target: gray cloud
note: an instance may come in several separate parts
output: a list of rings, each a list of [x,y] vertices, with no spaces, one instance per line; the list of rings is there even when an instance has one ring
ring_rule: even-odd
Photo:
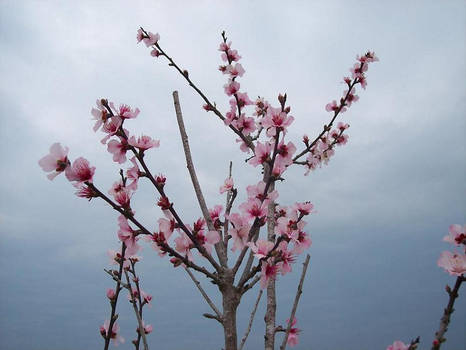
[[[420,334],[425,345],[430,343],[447,298],[442,288],[453,280],[435,265],[439,254],[449,247],[441,241],[451,223],[465,223],[465,142],[465,5],[459,1],[442,2],[422,1],[382,3],[358,1],[275,2],[143,2],[25,2],[3,1],[0,13],[2,64],[0,145],[2,152],[0,218],[0,279],[6,282],[1,290],[0,344],[3,349],[71,349],[96,348],[102,344],[97,328],[108,314],[104,290],[111,285],[102,272],[108,263],[105,250],[116,247],[116,215],[101,202],[80,200],[73,195],[74,189],[61,177],[50,183],[36,163],[54,141],[69,145],[71,157],[86,156],[97,168],[95,182],[105,190],[118,178],[118,168],[99,141],[102,136],[93,132],[90,111],[97,97],[137,106],[143,111],[131,125],[135,134],[144,132],[161,140],[161,147],[146,157],[156,173],[167,174],[167,190],[188,222],[200,216],[185,166],[170,93],[178,89],[197,169],[210,207],[225,201],[217,192],[226,175],[229,160],[233,160],[235,181],[240,187],[259,181],[258,170],[246,165],[233,136],[217,119],[201,110],[202,101],[163,60],[157,61],[134,39],[138,25],[161,34],[161,43],[223,110],[229,108],[223,92],[224,77],[216,70],[220,60],[217,49],[223,28],[240,52],[246,73],[240,84],[253,97],[260,95],[274,102],[278,93],[286,91],[296,120],[288,136],[298,144],[303,134],[315,135],[328,120],[324,105],[339,96],[344,88],[340,83],[358,53],[374,49],[382,60],[369,68],[367,89],[359,92],[361,100],[341,117],[351,125],[349,144],[338,149],[329,165],[303,178],[303,169],[290,169],[287,181],[279,185],[282,203],[311,200],[319,212],[309,218],[307,227],[313,238],[311,267],[298,315],[301,331],[299,349],[383,349],[398,338],[406,342]],[[187,277],[144,248],[142,269],[144,289],[154,294],[154,305],[145,316],[155,329],[149,340],[165,349],[218,349],[221,345],[221,329],[199,316],[208,309]],[[136,195],[136,213],[151,228],[160,216],[154,205],[157,197],[147,184]],[[279,280],[279,323],[287,319],[300,268],[297,263],[294,274]],[[447,335],[446,350],[462,347],[465,315],[457,311]],[[127,304],[119,316],[124,336],[129,344],[135,324]],[[260,348],[264,336],[261,308],[249,341],[249,349]],[[241,334],[256,293],[249,293],[239,314]],[[456,310],[464,309],[466,300],[460,296]],[[214,287],[206,286],[214,296]]]

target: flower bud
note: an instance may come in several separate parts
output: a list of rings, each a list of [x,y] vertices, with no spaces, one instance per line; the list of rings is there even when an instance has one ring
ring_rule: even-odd
[[[114,299],[116,295],[114,289],[108,289],[106,294],[109,300],[113,300]]]

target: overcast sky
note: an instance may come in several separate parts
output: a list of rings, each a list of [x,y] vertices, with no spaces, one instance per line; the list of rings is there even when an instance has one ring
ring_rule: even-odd
[[[160,43],[221,110],[226,111],[229,103],[223,92],[225,77],[216,69],[221,62],[217,49],[225,29],[246,71],[240,86],[252,97],[263,96],[275,104],[277,94],[286,92],[295,119],[288,136],[298,144],[303,134],[316,135],[329,118],[324,105],[340,96],[344,88],[341,82],[359,53],[374,49],[381,61],[369,67],[367,91],[359,91],[360,100],[341,117],[350,124],[348,145],[338,148],[329,165],[304,177],[302,168],[291,169],[279,188],[282,204],[311,200],[317,211],[305,227],[313,239],[310,268],[297,316],[301,331],[299,350],[383,350],[396,339],[406,342],[421,335],[422,349],[428,349],[448,298],[443,288],[455,280],[435,265],[440,252],[450,248],[442,239],[451,223],[465,224],[466,47],[466,6],[464,1],[135,1],[5,1],[0,1],[1,55],[0,147],[2,158],[0,214],[0,347],[4,349],[71,350],[100,348],[103,343],[97,329],[110,314],[104,291],[113,285],[102,269],[109,267],[106,251],[118,247],[116,213],[99,200],[88,201],[75,197],[73,188],[62,175],[51,183],[36,163],[55,141],[68,146],[72,160],[82,155],[97,167],[94,183],[106,191],[118,177],[118,167],[92,130],[90,111],[99,97],[141,108],[141,115],[130,125],[134,134],[143,132],[161,141],[161,147],[146,157],[155,172],[167,175],[167,192],[189,223],[200,216],[190,185],[176,124],[171,92],[178,89],[198,176],[210,207],[225,201],[217,192],[226,176],[229,160],[233,160],[233,176],[240,189],[259,180],[259,170],[246,165],[233,136],[219,120],[201,110],[202,101],[164,60],[152,58],[145,46],[135,44],[138,26],[160,33]],[[146,321],[155,326],[148,339],[154,350],[221,349],[223,332],[217,324],[200,316],[209,309],[187,276],[145,246],[140,267],[143,288],[154,296],[152,309],[146,309]],[[462,289],[444,350],[465,349],[466,295]],[[153,228],[160,214],[154,205],[157,198],[149,186],[142,183],[135,197],[135,209],[142,222]],[[295,265],[294,273],[279,279],[278,324],[288,318],[299,276],[300,264]],[[119,322],[127,342],[121,348],[130,349],[135,326],[134,316],[126,303],[122,303]],[[260,307],[246,349],[259,349],[263,343],[264,307]],[[247,294],[239,311],[238,328],[242,336],[257,289]],[[214,297],[217,291],[203,283]]]

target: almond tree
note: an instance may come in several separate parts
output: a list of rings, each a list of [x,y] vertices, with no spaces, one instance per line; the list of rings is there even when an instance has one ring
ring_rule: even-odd
[[[137,320],[137,332],[133,343],[136,349],[148,349],[147,336],[153,327],[144,323],[143,308],[151,303],[151,296],[143,291],[140,277],[136,271],[136,264],[142,259],[136,255],[141,248],[141,236],[162,258],[167,257],[174,268],[184,268],[213,312],[204,316],[220,323],[224,330],[225,350],[242,349],[248,337],[257,308],[264,290],[266,295],[265,334],[264,349],[275,350],[277,334],[283,334],[280,349],[297,344],[299,330],[296,326],[296,312],[310,258],[308,253],[304,263],[294,303],[288,320],[278,323],[276,319],[276,277],[291,272],[296,258],[310,247],[312,241],[305,229],[305,218],[313,212],[313,205],[309,202],[288,204],[279,202],[278,184],[286,178],[287,169],[294,166],[302,166],[306,175],[329,162],[337,147],[347,144],[349,125],[336,119],[357,101],[356,88],[367,86],[366,73],[370,64],[379,60],[371,51],[357,57],[348,77],[343,78],[345,89],[340,97],[324,106],[330,118],[314,138],[304,135],[299,143],[288,140],[287,131],[294,121],[286,94],[279,94],[277,104],[260,97],[252,101],[239,82],[245,71],[240,62],[241,57],[223,32],[219,49],[223,63],[218,68],[228,79],[223,87],[229,99],[230,110],[222,111],[205,95],[191,79],[187,71],[179,66],[160,44],[160,36],[139,28],[136,41],[145,43],[153,57],[166,60],[201,98],[204,110],[222,121],[235,135],[248,164],[258,169],[258,178],[252,180],[245,190],[247,201],[235,203],[239,191],[235,186],[231,169],[219,192],[226,194],[225,205],[207,205],[197,176],[184,123],[178,93],[173,93],[174,107],[188,170],[200,209],[200,217],[189,222],[176,208],[175,199],[165,189],[167,178],[160,174],[160,169],[151,169],[144,159],[147,151],[160,147],[160,141],[146,135],[135,135],[125,127],[140,114],[140,110],[124,104],[117,105],[103,98],[98,100],[91,112],[95,120],[94,130],[104,132],[103,142],[115,162],[128,165],[125,171],[121,169],[117,180],[106,193],[93,180],[95,169],[85,158],[79,157],[72,162],[68,157],[68,149],[57,143],[53,144],[48,155],[38,162],[51,180],[61,173],[77,188],[76,195],[86,199],[101,198],[118,213],[118,238],[121,243],[119,250],[111,254],[111,260],[117,267],[106,271],[116,284],[106,292],[111,307],[109,319],[99,328],[104,340],[104,349],[108,349],[112,340],[115,344],[124,341],[119,334],[117,304],[122,290],[126,288]],[[137,191],[139,180],[151,182],[162,215],[156,227],[149,227],[137,218],[132,208],[132,196]],[[246,332],[238,345],[236,313],[243,296],[257,285],[259,292]],[[222,306],[215,305],[197,278],[202,276],[217,286],[222,298]]]

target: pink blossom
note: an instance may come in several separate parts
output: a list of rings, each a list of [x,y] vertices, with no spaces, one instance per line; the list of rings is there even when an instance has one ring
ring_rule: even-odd
[[[142,322],[145,335],[146,334],[148,334],[152,332],[153,330],[153,326],[149,324],[147,325],[146,326],[143,320]],[[138,327],[136,330],[136,332],[139,334],[140,331]]]
[[[133,191],[136,191],[137,187],[138,180],[141,174],[139,167],[136,161],[136,157],[134,155],[130,160],[133,165],[134,166],[128,169],[127,170],[126,175],[129,180],[132,180],[131,184],[127,185],[127,188]]]
[[[325,108],[327,110],[325,111],[332,112],[336,112],[339,108],[339,107],[336,102],[336,100],[331,101],[333,102],[327,104]]]
[[[140,249],[140,247],[137,243],[138,238],[137,237],[137,233],[130,227],[126,218],[121,214],[118,218],[119,229],[118,232],[118,236],[121,241],[125,243],[126,247],[126,251],[128,255],[133,255],[137,253]]]
[[[236,249],[241,249],[245,247],[248,240],[249,231],[251,226],[246,218],[236,213],[231,214],[227,217],[232,225],[229,230],[228,233],[231,235],[234,242],[232,249],[232,251],[236,251]]]
[[[298,338],[298,334],[300,333],[300,329],[299,329],[293,326],[295,326],[297,322],[296,318],[294,318],[291,324],[291,326],[287,341],[287,346],[288,344],[291,348],[292,347],[298,344],[299,339]],[[286,320],[286,321],[288,325],[289,319]]]
[[[226,52],[221,55],[222,60],[226,62],[229,61],[227,62],[239,61],[241,58],[238,53],[237,50],[227,49]]]
[[[110,116],[106,108],[102,103],[102,102],[103,101],[98,99],[96,102],[97,108],[98,109],[94,108],[91,109],[91,113],[94,118],[92,119],[96,120],[95,124],[93,128],[94,132],[95,132],[107,121]]]
[[[254,151],[256,155],[247,162],[255,167],[262,164],[269,159],[270,155],[271,150],[272,152],[273,146],[268,142],[262,143],[258,141]]]
[[[107,151],[113,154],[113,161],[117,162],[121,164],[125,162],[126,162],[126,153],[128,149],[129,151],[128,144],[128,143],[126,139],[122,137],[119,137],[119,141],[115,140],[110,140],[107,145]]]
[[[164,218],[160,218],[158,221],[159,227],[159,231],[164,234],[164,237],[168,240],[174,231],[175,227],[175,220],[173,219],[169,220]]]
[[[359,84],[360,84],[363,89],[366,89],[367,85],[367,80],[365,76],[360,76],[358,79]]]
[[[194,247],[189,237],[183,232],[174,240],[175,244],[175,250],[181,254],[185,255],[191,262],[193,259],[192,252],[191,254],[191,249]]]
[[[114,322],[109,336],[115,346],[117,346],[121,343],[124,343],[124,338],[119,335],[119,329],[120,331],[119,325],[115,322]],[[106,338],[109,333],[110,320],[105,320],[104,324],[100,327],[100,332],[103,337]]]
[[[347,89],[345,92],[344,90],[344,96],[348,95],[345,103],[349,108],[353,102],[357,102],[359,100],[359,96],[354,94],[355,89],[353,88],[349,94]]]
[[[95,167],[91,167],[87,159],[80,157],[74,161],[72,165],[66,168],[65,173],[66,176],[69,181],[76,181],[79,183],[86,182],[92,182],[93,176],[95,171]]]
[[[246,92],[242,93],[237,91],[236,98],[230,100],[230,105],[235,106],[237,103],[241,108],[248,105],[252,105],[253,103],[249,98],[248,94]]]
[[[277,150],[277,154],[276,161],[283,163],[283,165],[288,166],[292,164],[293,162],[292,157],[295,152],[296,152],[296,148],[294,144],[292,142],[288,142],[286,145],[283,140],[278,144]]]
[[[263,201],[267,204],[271,201],[273,201],[277,199],[279,195],[277,191],[277,190],[272,191],[266,194],[264,193],[265,191],[266,184],[264,181],[260,181],[255,185],[250,185],[246,187],[248,198],[251,199],[257,199],[261,201]]]
[[[78,185],[78,189],[75,193],[78,197],[85,198],[89,199],[90,200],[93,198],[99,197],[99,194],[96,192],[91,188],[85,185],[79,184]]]
[[[291,272],[292,269],[291,264],[294,263],[295,259],[293,252],[288,250],[288,243],[284,241],[283,241],[279,244],[278,249],[280,252],[280,261],[278,264],[281,274],[284,275],[287,273]]]
[[[287,165],[285,165],[282,159],[276,159],[272,170],[272,175],[277,178],[281,176],[283,174],[287,167]]]
[[[137,117],[140,112],[140,111],[137,107],[133,112],[133,109],[129,106],[125,104],[121,104],[117,110],[112,102],[111,101],[110,106],[111,108],[119,118],[124,119],[133,119]]]
[[[294,120],[293,116],[289,116],[279,108],[275,108],[269,107],[266,115],[262,121],[262,126],[267,129],[267,136],[272,137],[276,136],[277,132],[281,131],[286,132],[286,128],[291,125]]]
[[[221,186],[219,190],[220,194],[224,194],[222,193],[232,190],[234,185],[233,178],[229,177],[230,178],[225,179],[224,185]]]
[[[266,116],[267,110],[270,106],[270,104],[262,98],[261,99],[260,97],[256,99],[254,103],[255,105],[255,110],[254,115],[260,117]]]
[[[349,138],[349,135],[345,134],[343,134],[339,136],[336,141],[339,146],[346,144]]]
[[[252,242],[249,242],[248,245],[251,249],[253,251],[254,255],[257,259],[261,259],[266,258],[268,254],[272,249],[274,247],[274,243],[270,241],[264,240],[259,239],[256,243]]]
[[[239,206],[239,208],[245,215],[249,220],[252,220],[257,218],[260,219],[266,216],[267,212],[267,204],[257,199],[249,199],[247,202],[243,203]]]
[[[440,257],[437,262],[438,266],[441,267],[451,275],[460,276],[466,272],[466,255],[463,253],[452,252],[448,251],[445,251],[441,253]]]
[[[215,224],[215,221],[219,220],[221,214],[223,210],[223,206],[221,205],[215,205],[213,209],[209,209],[209,213],[212,220]]]
[[[143,304],[147,304],[150,308],[152,306],[151,302],[153,298],[153,296],[147,293],[142,290],[141,291],[141,295],[143,303]]]
[[[297,239],[292,243],[294,243],[294,247],[292,251],[295,254],[301,254],[302,252],[310,247],[312,243],[312,241],[309,236],[309,235],[302,231],[300,231],[299,230]]]
[[[227,43],[225,42],[221,42],[219,46],[219,51],[228,51],[230,49],[232,41],[231,43],[231,41]]]
[[[150,53],[152,57],[159,57],[161,54],[161,52],[156,49],[152,49]]]
[[[137,43],[141,42],[144,39],[145,35],[142,30],[143,29],[138,29],[137,34]]]
[[[244,114],[240,114],[242,115],[235,121],[234,122],[234,126],[241,131],[244,135],[248,135],[255,131],[256,127],[254,119],[251,117],[247,117],[246,118]]]
[[[130,204],[130,202],[133,192],[129,187],[125,187],[121,179],[120,181],[115,182],[112,186],[108,193],[113,196],[116,202],[121,206],[125,208],[129,208]]]
[[[407,350],[409,349],[409,345],[402,342],[398,340],[393,343],[393,344],[388,346],[386,350]]]
[[[108,250],[107,253],[108,256],[110,260],[110,264],[114,265],[119,264],[122,257],[122,255],[121,250],[117,251],[112,250]],[[129,260],[127,259],[128,255],[125,250],[125,254],[123,266],[124,268],[128,268],[130,264]]]
[[[241,139],[236,139],[235,141],[238,143],[240,143],[240,149],[242,152],[249,153],[250,151],[250,149],[248,145]]]
[[[309,202],[304,202],[302,203],[295,203],[295,206],[294,204],[293,209],[298,211],[301,215],[309,215],[313,209],[313,204]]]
[[[379,61],[378,57],[375,54],[375,52],[368,51],[366,54],[361,56],[361,58],[358,54],[356,57],[356,59],[362,63],[366,63],[365,62],[369,63]]]
[[[349,69],[352,74],[352,76],[354,79],[364,77],[364,71],[365,73],[368,69],[368,64],[367,64],[363,62],[359,62],[354,64],[353,68]]]
[[[271,263],[267,261],[263,261],[261,267],[261,272],[260,283],[261,289],[264,289],[267,285],[270,279],[275,279],[278,272],[278,266]]]
[[[196,240],[206,249],[209,254],[211,253],[212,247],[214,245],[220,241],[220,237],[219,232],[215,231],[209,231],[204,235],[203,231],[196,233]]]
[[[238,82],[231,80],[230,79],[229,83],[225,84],[224,87],[225,92],[228,96],[232,96],[233,95],[237,92],[239,91],[240,85]]]
[[[39,160],[39,164],[42,169],[46,172],[51,172],[47,176],[51,181],[58,175],[64,171],[69,167],[70,163],[67,156],[68,152],[68,147],[62,147],[60,143],[54,143],[50,148],[50,153]]]
[[[442,239],[445,241],[454,244],[458,246],[461,244],[466,244],[466,225],[463,226],[456,224],[452,225],[450,225],[449,230],[449,235],[446,236]]]
[[[338,121],[337,128],[338,129],[341,131],[343,131],[349,128],[349,125],[347,123],[339,122]]]
[[[233,121],[237,119],[236,110],[236,106],[232,105],[230,111],[226,113],[226,117],[224,121],[225,125],[229,125],[232,124]],[[233,100],[235,101],[234,98]]]
[[[148,325],[144,325],[144,332],[147,334],[151,333],[153,330],[153,326],[149,324]]]
[[[119,130],[119,129],[122,124],[122,120],[121,118],[116,116],[117,117],[113,117],[108,120],[103,124],[102,131],[106,133],[107,135],[101,141],[102,144],[106,144],[109,138],[116,134]]]
[[[278,218],[275,228],[275,233],[283,236],[290,240],[296,241],[298,239],[299,231],[304,227],[305,223],[303,220],[299,221],[295,211],[292,211],[289,215]]]
[[[142,40],[145,44],[148,47],[154,45],[160,40],[160,36],[158,33],[154,34],[150,32],[148,32],[148,37],[144,37]]]
[[[228,65],[226,69],[232,78],[237,76],[242,77],[245,71],[241,64],[240,63],[236,63],[233,67],[233,65]]]
[[[137,141],[133,135],[128,141],[129,145],[133,146],[143,151],[144,151],[151,148],[157,148],[161,145],[159,140],[154,140],[150,137],[145,135],[138,137]]]
[[[161,233],[154,233],[151,235],[147,235],[145,236],[145,240],[152,243],[152,248],[156,251],[157,251],[159,256],[162,257],[166,254],[166,250],[164,246],[164,245],[168,245],[168,243],[163,232],[159,232]]]

